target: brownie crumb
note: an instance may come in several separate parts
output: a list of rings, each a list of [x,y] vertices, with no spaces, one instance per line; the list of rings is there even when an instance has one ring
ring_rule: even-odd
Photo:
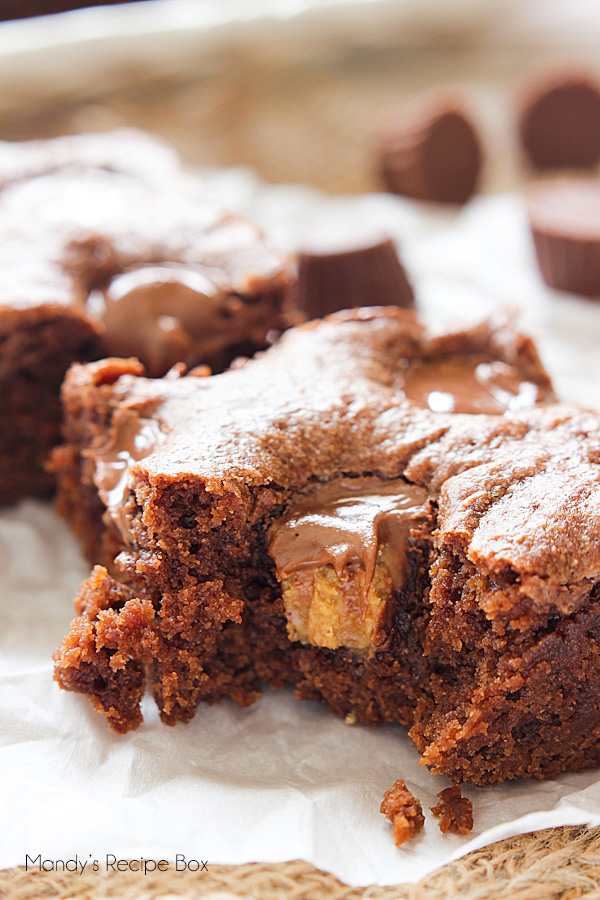
[[[439,824],[440,829],[443,834],[449,832],[461,835],[467,835],[473,828],[473,809],[472,802],[467,798],[461,796],[461,785],[456,785],[442,791],[437,795],[440,801],[437,805],[431,808],[431,812],[440,819]]]
[[[398,779],[385,793],[379,810],[392,822],[395,844],[399,847],[407,841],[418,834],[423,828],[425,820],[422,811],[421,803],[408,789],[403,779]]]

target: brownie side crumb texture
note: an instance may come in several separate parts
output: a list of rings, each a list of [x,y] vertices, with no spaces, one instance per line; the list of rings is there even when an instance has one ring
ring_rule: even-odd
[[[398,779],[385,793],[380,808],[380,812],[387,817],[392,824],[395,844],[399,847],[422,831],[425,822],[421,804],[408,789],[403,779]]]
[[[45,469],[49,449],[59,442],[62,413],[59,394],[65,371],[71,361],[90,359],[97,355],[99,348],[97,334],[92,324],[75,314],[55,309],[44,316],[33,314],[0,315],[0,505],[12,503],[27,495],[44,495],[52,490],[54,479]]]
[[[62,660],[63,666],[61,685],[93,696],[96,710],[105,714],[113,729],[119,732],[141,723],[140,703],[145,689],[142,648],[147,646],[149,654],[156,649],[153,630],[154,610],[150,601],[140,601],[124,586],[111,579],[105,569],[98,566],[82,585],[75,600],[75,606],[81,615],[63,646]],[[132,660],[127,653],[128,643],[136,645],[136,657]]]
[[[439,820],[439,828],[444,835],[449,832],[465,836],[473,829],[473,804],[469,799],[462,796],[460,784],[438,792],[439,803],[430,810]]]
[[[325,700],[333,711],[370,723],[397,721],[407,726],[427,766],[454,779],[484,784],[522,775],[542,777],[595,764],[600,754],[600,722],[594,698],[600,684],[597,613],[600,567],[597,536],[600,525],[600,436],[597,414],[558,404],[532,344],[506,322],[484,323],[465,330],[432,335],[408,312],[382,309],[340,314],[293,330],[264,355],[222,375],[148,380],[132,362],[112,361],[73,367],[65,383],[66,443],[57,454],[61,503],[88,542],[88,552],[139,600],[151,602],[160,639],[158,655],[144,664],[164,722],[188,720],[201,699],[253,702],[263,684],[295,684],[298,696]],[[321,483],[342,478],[401,479],[426,491],[429,506],[410,534],[407,577],[392,605],[389,632],[372,655],[290,639],[282,589],[267,542],[268,528]],[[435,373],[448,358],[461,358],[472,412],[433,412],[419,391],[412,397],[411,367],[429,365]],[[57,655],[57,677],[66,686],[94,694],[93,684],[77,685],[76,665],[65,666],[65,647],[73,651],[71,636]],[[83,610],[72,634],[95,627],[95,614]],[[137,649],[124,634],[129,660],[147,661],[147,648]],[[132,727],[139,721],[131,703],[129,716],[118,727]],[[135,450],[135,436],[148,440],[143,456]],[[504,397],[504,414],[498,413],[498,397]]]
[[[440,499],[438,557],[431,568],[430,617],[424,651],[438,659],[438,671],[430,679],[431,698],[422,702],[411,733],[425,763],[436,773],[449,773],[454,780],[488,784],[521,774],[542,778],[598,764],[600,757],[598,710],[593,699],[598,688],[597,600],[599,588],[597,538],[600,434],[597,415],[550,407],[536,413],[538,428],[525,439],[516,465],[514,447],[498,448],[494,464],[482,465],[445,482]]]
[[[250,222],[225,214],[210,201],[200,180],[184,172],[175,153],[161,143],[138,132],[124,130],[105,135],[85,135],[21,144],[0,143],[0,450],[0,505],[27,495],[48,492],[54,481],[43,465],[59,434],[59,387],[68,366],[75,360],[83,361],[109,354],[116,334],[141,335],[128,352],[146,356],[154,374],[163,374],[174,361],[205,362],[222,369],[241,349],[248,354],[263,346],[268,329],[283,327],[290,277],[287,268]],[[111,291],[113,280],[124,273],[137,281],[136,290],[125,291],[121,282]],[[131,324],[131,305],[140,313]]]

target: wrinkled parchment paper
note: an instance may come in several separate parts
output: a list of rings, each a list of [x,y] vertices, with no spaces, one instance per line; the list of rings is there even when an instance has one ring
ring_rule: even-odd
[[[268,693],[250,709],[240,710],[229,702],[213,707],[202,706],[192,723],[171,728],[161,725],[151,699],[145,702],[143,727],[125,737],[114,736],[84,698],[61,692],[52,679],[51,656],[72,619],[72,597],[87,568],[72,537],[47,504],[28,501],[0,515],[0,868],[25,864],[26,858],[104,863],[106,857],[195,860],[221,864],[304,859],[354,885],[385,884],[415,880],[448,861],[486,843],[524,831],[560,824],[600,823],[600,773],[596,770],[541,783],[522,781],[488,789],[465,788],[474,805],[475,827],[469,838],[442,835],[428,809],[448,782],[419,768],[417,754],[401,728],[347,725],[315,703],[295,701],[290,692]],[[542,355],[563,398],[600,408],[600,304],[549,292],[538,275],[520,201],[516,195],[481,197],[458,214],[420,207],[386,195],[330,199],[300,186],[263,187],[245,169],[206,173],[208,182],[231,206],[258,218],[280,246],[289,250],[318,221],[356,216],[388,229],[398,241],[424,316],[473,318],[499,305],[520,307],[522,327],[537,337]],[[421,800],[428,817],[423,834],[400,850],[393,845],[391,827],[379,812],[382,793],[400,776]]]

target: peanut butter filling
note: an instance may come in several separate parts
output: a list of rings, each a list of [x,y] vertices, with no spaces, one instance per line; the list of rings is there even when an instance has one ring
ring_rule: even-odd
[[[386,638],[385,624],[391,617],[398,593],[404,586],[408,572],[408,554],[412,526],[426,511],[426,491],[401,479],[386,481],[373,477],[352,479],[347,478],[319,486],[297,500],[285,514],[271,525],[266,540],[281,584],[290,640],[332,649],[343,647],[365,654],[372,654]]]

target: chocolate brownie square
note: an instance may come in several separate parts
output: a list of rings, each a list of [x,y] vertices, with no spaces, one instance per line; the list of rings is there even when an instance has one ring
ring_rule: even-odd
[[[56,656],[56,677],[63,688],[86,693],[118,732],[140,724],[140,699],[148,682],[166,724],[191,719],[199,702],[229,697],[244,705],[258,698],[262,685],[294,684],[299,697],[324,700],[334,712],[369,723],[398,722],[408,727],[426,765],[457,780],[485,784],[523,775],[543,777],[596,764],[600,757],[598,592],[600,581],[600,433],[598,415],[558,403],[533,345],[506,320],[490,320],[469,328],[433,332],[404,310],[383,308],[341,313],[287,332],[279,343],[255,359],[212,377],[201,371],[165,379],[147,379],[136,362],[112,360],[72,367],[64,384],[65,444],[56,454],[60,504],[85,539],[90,558],[98,564],[76,600],[78,616]]]

